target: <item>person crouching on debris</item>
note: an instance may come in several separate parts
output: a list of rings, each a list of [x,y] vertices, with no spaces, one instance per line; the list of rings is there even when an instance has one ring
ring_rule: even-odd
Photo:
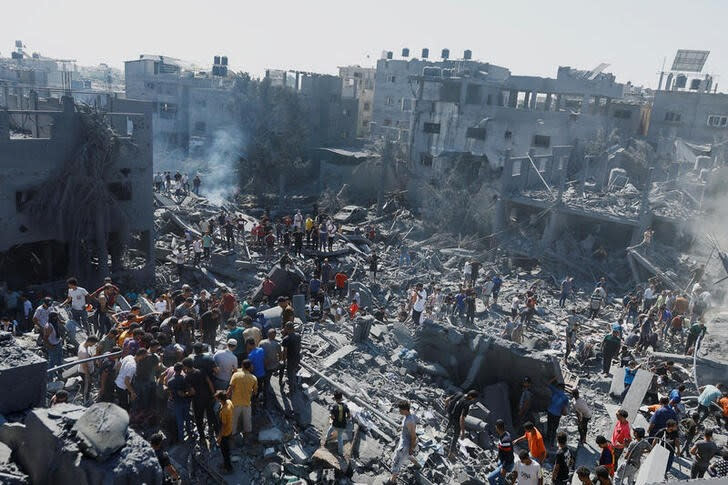
[[[391,469],[392,475],[387,484],[396,484],[399,474],[408,461],[418,465],[414,455],[417,445],[417,440],[416,427],[417,419],[415,415],[411,413],[409,401],[400,401],[398,404],[399,413],[403,416],[401,433],[397,448],[393,456]]]
[[[334,391],[334,397],[335,403],[330,409],[330,425],[321,446],[324,446],[334,432],[337,434],[338,454],[342,456],[344,455],[344,436],[346,432],[351,415],[349,408],[343,401],[343,395],[341,391]]]

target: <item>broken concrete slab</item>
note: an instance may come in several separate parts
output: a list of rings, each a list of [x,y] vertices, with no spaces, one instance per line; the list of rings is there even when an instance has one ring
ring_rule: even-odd
[[[271,427],[264,429],[260,430],[258,434],[258,441],[262,444],[276,444],[282,442],[284,435],[282,431],[276,427]]]
[[[657,443],[643,461],[635,479],[635,485],[644,485],[664,482],[664,477],[667,464],[669,457],[669,450]]]
[[[348,355],[357,348],[355,345],[347,345],[337,350],[333,353],[325,358],[320,364],[323,370],[327,369],[339,361],[339,360]]]
[[[129,416],[124,409],[112,403],[95,403],[84,412],[76,422],[72,428],[80,440],[79,446],[84,454],[101,462],[107,459],[125,445],[129,423]]]
[[[624,390],[624,381],[625,369],[617,365],[613,364],[611,367],[610,372],[613,375],[609,393],[612,396],[620,396]]]
[[[19,345],[10,334],[4,333],[7,337],[0,340],[0,389],[11,390],[13,391],[0,393],[0,415],[6,415],[18,412],[44,404],[46,391],[48,362],[31,351]]]
[[[642,404],[646,393],[650,386],[654,376],[651,372],[641,369],[639,369],[622,403],[622,408],[626,410],[629,414],[629,416],[636,416],[637,413]]]

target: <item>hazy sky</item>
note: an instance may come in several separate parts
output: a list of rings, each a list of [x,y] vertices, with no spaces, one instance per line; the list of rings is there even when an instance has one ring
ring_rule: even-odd
[[[188,60],[200,65],[209,65],[216,54],[228,55],[232,68],[261,75],[267,67],[337,73],[337,66],[349,64],[374,65],[383,50],[393,50],[397,56],[403,47],[409,47],[412,53],[419,53],[422,47],[430,47],[431,57],[446,46],[454,57],[461,57],[463,49],[472,49],[474,58],[510,68],[514,74],[554,76],[559,65],[590,69],[605,61],[611,64],[607,71],[615,73],[618,81],[657,87],[657,73],[666,57],[669,66],[677,48],[711,49],[706,70],[715,73],[720,91],[728,82],[728,44],[725,38],[728,0],[459,0],[372,0],[364,1],[306,0],[253,1],[127,0],[110,2],[95,0],[37,0],[31,3],[3,1],[0,55],[8,57],[16,39],[20,39],[32,50],[55,58],[73,58],[86,66],[103,62],[122,68],[123,61],[138,58],[139,54],[161,54]]]

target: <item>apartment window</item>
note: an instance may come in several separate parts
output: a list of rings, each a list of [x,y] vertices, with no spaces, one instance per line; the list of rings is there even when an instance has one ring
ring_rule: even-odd
[[[370,104],[369,102],[365,102],[363,105],[363,111],[369,111],[370,109]]]
[[[160,111],[159,113],[161,118],[168,119],[175,119],[177,112],[177,105],[170,103],[160,103]]]
[[[483,127],[469,127],[466,131],[466,138],[471,139],[482,140],[486,140],[486,129]]]
[[[613,116],[614,118],[625,119],[630,119],[632,115],[632,111],[624,109],[618,109],[614,111]]]
[[[401,103],[401,110],[407,112],[412,111],[412,99],[410,98],[402,98]]]
[[[728,116],[722,115],[709,115],[707,121],[707,125],[711,127],[721,128],[725,128],[728,124]]]
[[[197,121],[195,124],[195,131],[198,133],[205,133],[206,131],[206,122],[202,121]]]
[[[681,118],[681,114],[679,113],[669,111],[665,113],[665,116],[664,121],[673,122],[679,122]]]
[[[466,101],[465,99],[466,104],[477,105],[482,104],[482,93],[481,86],[472,84],[468,84],[466,90]]]
[[[155,88],[155,83],[151,82],[145,82],[145,88],[148,89],[154,90]]]
[[[512,138],[512,133],[510,130],[506,130],[504,133],[504,139],[507,140],[511,140]]]
[[[429,154],[425,153],[421,153],[421,165],[428,167],[431,167],[433,163],[433,157]]]
[[[538,171],[542,173],[545,172],[547,163],[547,161],[545,158],[541,158],[539,161],[538,166]]]
[[[440,132],[440,123],[433,123],[425,122],[423,126],[423,131],[424,133],[433,134],[439,134]]]
[[[390,83],[395,83],[396,81],[396,76],[389,76],[389,79],[388,79]]]
[[[400,132],[400,138],[399,136],[400,141],[407,142],[409,141],[409,130],[401,129]]]
[[[385,126],[390,126],[391,124],[391,120],[389,119],[384,119],[383,124]]]
[[[540,135],[535,135],[533,138],[532,146],[543,148],[549,148],[550,146],[550,136]]]
[[[512,176],[517,176],[521,175],[521,160],[515,160],[513,161],[512,170]]]
[[[393,105],[393,98],[389,96],[387,98],[386,96],[385,104],[388,105]]]

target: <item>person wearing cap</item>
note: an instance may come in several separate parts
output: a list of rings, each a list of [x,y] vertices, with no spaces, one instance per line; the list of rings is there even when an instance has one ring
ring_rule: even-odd
[[[227,340],[226,348],[219,350],[214,354],[213,359],[217,368],[215,374],[215,388],[219,390],[226,390],[233,374],[236,370],[238,366],[238,361],[235,352],[238,343],[236,339],[232,338]]]

